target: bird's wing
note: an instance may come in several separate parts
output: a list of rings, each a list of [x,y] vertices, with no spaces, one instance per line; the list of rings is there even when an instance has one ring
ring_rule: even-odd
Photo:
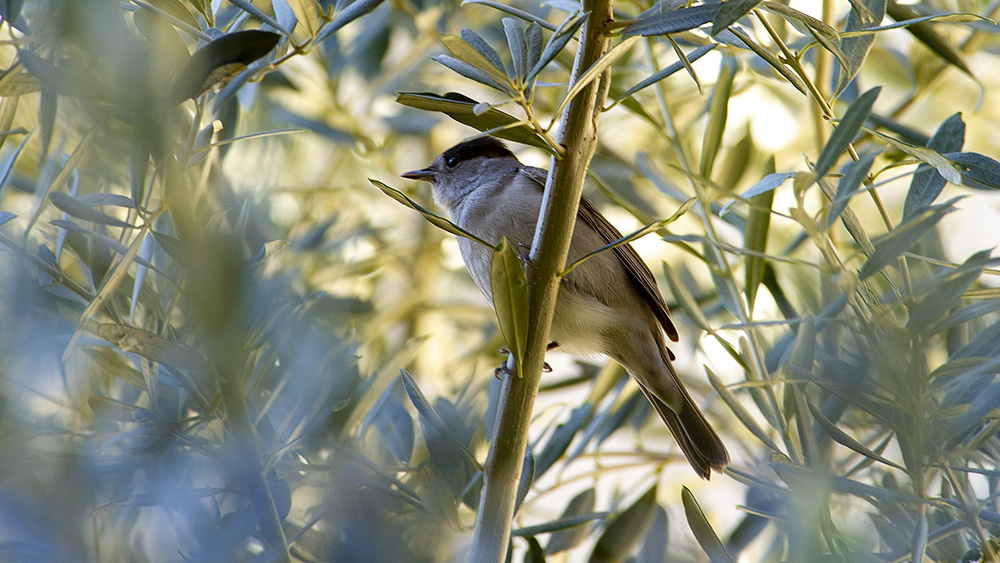
[[[616,246],[613,250],[614,254],[625,267],[633,285],[646,302],[668,337],[673,341],[678,341],[678,333],[670,318],[666,304],[659,290],[652,272],[630,244]],[[578,217],[599,234],[606,244],[610,244],[622,238],[622,234],[613,226],[585,196],[581,196]],[[547,173],[544,169],[532,167],[523,167],[520,172],[537,183],[540,189],[544,189]]]

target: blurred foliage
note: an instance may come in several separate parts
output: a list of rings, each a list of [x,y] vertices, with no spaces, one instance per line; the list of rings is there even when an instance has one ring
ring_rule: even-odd
[[[461,267],[449,236],[369,184],[421,166],[452,143],[475,132],[454,121],[544,150],[518,152],[536,164],[560,150],[550,136],[563,106],[581,8],[576,2],[406,1],[94,0],[87,2],[2,2],[0,116],[0,560],[217,561],[229,560],[430,561],[461,559],[471,535],[499,384],[492,375],[502,340],[492,314]],[[601,65],[613,72],[590,194],[625,232],[647,223],[670,247],[638,241],[680,323],[679,364],[735,456],[729,471],[709,484],[697,481],[620,367],[563,357],[543,383],[512,542],[515,559],[622,561],[997,561],[1000,437],[1000,327],[996,215],[1000,110],[997,2],[861,0],[804,5],[732,0],[721,4],[637,3],[616,5],[615,46]],[[697,203],[677,224],[662,221],[693,196]],[[406,192],[411,201],[433,210],[423,187]]]

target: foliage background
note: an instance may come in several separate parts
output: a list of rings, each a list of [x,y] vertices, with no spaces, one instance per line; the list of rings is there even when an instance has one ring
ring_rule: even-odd
[[[461,559],[469,543],[498,386],[497,321],[465,273],[452,238],[371,186],[370,177],[400,188],[431,210],[429,190],[396,179],[475,130],[396,102],[397,92],[458,92],[501,105],[506,96],[434,62],[445,37],[473,28],[509,62],[504,14],[483,2],[214,2],[170,0],[122,2],[3,2],[0,175],[0,546],[5,560],[241,560],[282,558],[281,535],[295,560],[434,561]],[[1000,299],[996,284],[997,164],[966,156],[965,187],[947,184],[917,159],[940,163],[931,152],[904,149],[928,144],[939,153],[998,155],[997,27],[983,19],[962,21],[880,31],[870,52],[850,55],[860,72],[833,104],[834,116],[867,118],[862,93],[881,85],[868,124],[908,146],[862,133],[854,140],[862,163],[873,156],[874,186],[827,177],[834,204],[812,180],[809,167],[824,162],[832,174],[863,173],[820,110],[759,56],[727,39],[687,71],[680,71],[605,113],[588,193],[623,232],[668,216],[692,196],[698,202],[680,221],[634,243],[658,277],[681,331],[677,362],[734,455],[730,471],[709,483],[697,481],[620,367],[553,353],[533,427],[531,469],[515,524],[514,559],[678,561],[958,560],[976,548],[995,558],[997,525]],[[642,38],[611,68],[619,92],[710,40],[706,29]],[[814,39],[801,20],[772,7],[741,20],[742,29],[773,53],[779,39],[798,52]],[[216,53],[209,76],[183,74],[191,52],[227,32],[276,28],[277,50],[238,60],[260,37]],[[566,91],[568,49],[541,73],[530,107],[546,124]],[[829,101],[837,85],[833,53],[813,45],[803,54],[803,73]],[[958,12],[995,17],[997,2],[924,2],[909,7],[919,14]],[[843,31],[852,3],[790,4]],[[577,5],[517,1],[516,7],[558,25]],[[652,6],[640,2],[614,6],[623,21]],[[545,167],[545,152],[517,146],[523,161]],[[844,206],[856,215],[852,234],[835,217]],[[734,198],[753,186],[760,192],[748,203]]]

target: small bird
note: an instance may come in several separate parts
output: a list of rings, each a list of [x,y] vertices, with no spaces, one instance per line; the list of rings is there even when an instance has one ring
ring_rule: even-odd
[[[678,336],[652,273],[633,248],[626,244],[593,256],[562,278],[551,328],[551,339],[567,352],[581,354],[601,353],[615,359],[630,373],[679,444],[682,451],[699,476],[708,479],[713,469],[719,471],[730,462],[725,446],[691,398],[672,365],[673,354],[667,349],[664,335],[677,342]],[[488,136],[462,142],[444,152],[424,169],[406,172],[401,177],[431,182],[435,201],[448,212],[455,224],[494,245],[504,236],[513,245],[531,245],[548,171],[523,165],[501,141]],[[586,197],[582,196],[568,256],[569,263],[623,237]],[[458,242],[462,257],[473,279],[492,304],[491,277],[492,249],[460,236]]]

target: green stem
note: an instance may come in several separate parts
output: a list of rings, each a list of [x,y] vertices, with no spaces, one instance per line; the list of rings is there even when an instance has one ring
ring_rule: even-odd
[[[509,375],[504,384],[499,414],[489,455],[484,468],[484,480],[470,560],[475,563],[504,562],[507,554],[518,486],[520,480],[533,407],[541,375],[559,284],[558,274],[565,265],[585,176],[597,143],[597,120],[607,95],[608,77],[606,73],[601,79],[594,81],[572,100],[566,109],[557,141],[566,150],[561,159],[553,158],[534,242],[530,255],[533,266],[528,271],[529,324],[527,345],[522,362],[523,379]],[[584,10],[591,13],[582,30],[571,82],[575,81],[605,52],[607,42],[605,26],[612,18],[610,0],[584,0]]]

